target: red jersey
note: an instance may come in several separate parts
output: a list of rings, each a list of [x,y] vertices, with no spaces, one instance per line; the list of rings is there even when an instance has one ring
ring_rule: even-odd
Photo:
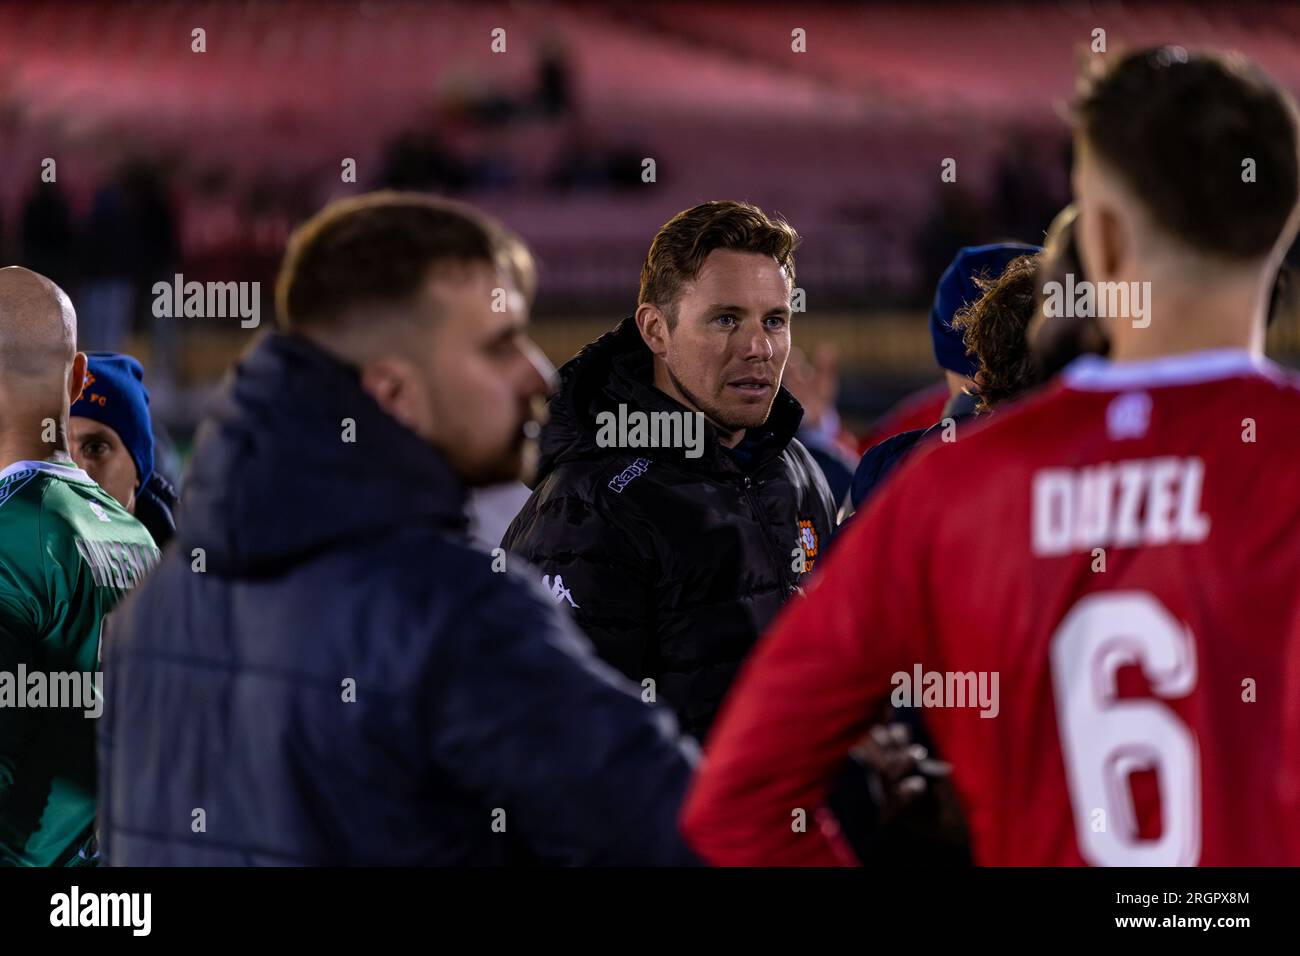
[[[725,703],[684,810],[683,829],[699,853],[712,864],[828,865],[852,859],[822,804],[846,753],[889,702],[917,704],[942,758],[950,761],[977,863],[987,865],[1300,865],[1300,379],[1235,349],[1127,363],[1081,358],[1044,392],[917,454],[853,522],[804,598],[791,602],[761,641]]]

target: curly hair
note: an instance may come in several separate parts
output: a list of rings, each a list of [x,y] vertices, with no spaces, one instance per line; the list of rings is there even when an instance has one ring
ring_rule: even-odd
[[[1000,276],[994,279],[976,277],[975,281],[983,293],[979,299],[953,317],[952,326],[961,331],[967,353],[977,360],[979,367],[975,377],[978,412],[986,412],[999,403],[1022,394],[1037,382],[1035,368],[1025,331],[1036,312],[1035,288],[1040,253],[1017,257],[1010,261]]]

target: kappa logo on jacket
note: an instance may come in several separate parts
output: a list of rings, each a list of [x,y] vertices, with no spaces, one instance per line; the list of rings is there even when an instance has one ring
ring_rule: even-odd
[[[637,458],[626,468],[608,482],[608,487],[615,492],[621,494],[625,487],[647,470],[651,463],[649,458]]]
[[[543,575],[543,584],[559,604],[560,600],[567,600],[572,607],[579,608],[580,606],[575,603],[570,589],[564,586],[562,576],[556,573],[553,583],[549,575]]]

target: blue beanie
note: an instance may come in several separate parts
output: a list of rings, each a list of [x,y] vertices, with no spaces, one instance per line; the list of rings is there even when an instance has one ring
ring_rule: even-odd
[[[92,419],[110,427],[116,432],[134,462],[142,489],[147,482],[154,467],[154,441],[149,410],[149,394],[143,383],[143,366],[132,356],[111,352],[87,352],[88,363],[84,389],[80,398],[71,406],[70,415]]]
[[[988,245],[964,247],[960,250],[939,281],[930,315],[930,327],[936,361],[941,368],[972,378],[978,369],[977,361],[967,355],[961,332],[952,327],[951,322],[956,313],[977,301],[984,294],[975,281],[977,277],[991,280],[1000,276],[1010,261],[1020,256],[1042,252],[1042,247],[1018,243],[997,243]]]

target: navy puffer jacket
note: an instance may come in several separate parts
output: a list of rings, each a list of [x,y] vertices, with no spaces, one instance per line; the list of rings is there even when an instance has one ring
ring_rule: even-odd
[[[692,746],[680,742],[671,712],[642,703],[634,688],[601,661],[528,572],[493,572],[491,556],[465,543],[464,490],[443,457],[381,411],[359,386],[356,373],[300,338],[269,334],[241,361],[200,430],[178,536],[151,577],[112,618],[104,643],[106,705],[100,728],[100,820],[103,855],[113,865],[447,865],[537,861],[570,864],[675,864],[693,861],[676,831],[676,814],[695,758]],[[348,419],[356,441],[343,440]]]

